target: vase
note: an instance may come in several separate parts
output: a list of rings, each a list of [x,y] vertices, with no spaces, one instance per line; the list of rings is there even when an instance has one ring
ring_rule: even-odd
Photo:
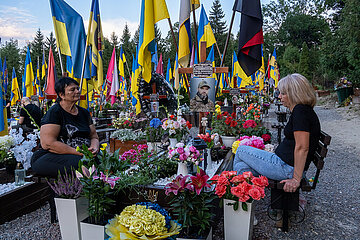
[[[85,221],[88,219],[84,219],[86,220],[80,222],[82,240],[103,240],[108,238],[108,236],[105,232],[105,225],[92,224]]]
[[[206,148],[207,153],[207,157],[206,162],[207,163],[206,170],[207,173],[212,170],[212,163],[211,150],[210,148]]]
[[[80,222],[88,216],[88,200],[83,197],[79,197],[81,198],[73,199],[55,198],[56,209],[61,233],[62,240],[74,240],[78,239],[81,240]]]
[[[173,148],[175,148],[175,146],[178,142],[176,138],[169,138],[170,143],[170,147]]]
[[[233,142],[236,140],[236,137],[232,136],[221,136],[221,138],[225,147],[229,148],[233,148],[232,147]]]
[[[246,203],[249,210],[245,211],[242,208],[242,202],[239,202],[239,207],[235,212],[232,205],[236,202],[233,200],[224,199],[224,230],[225,240],[241,240],[252,239],[253,224],[254,212],[254,208],[253,203]]]
[[[177,175],[183,174],[182,175],[184,176],[188,174],[188,170],[187,163],[185,162],[179,162],[178,164]]]
[[[155,153],[159,151],[160,150],[161,142],[149,142],[147,143],[148,147],[148,152],[154,151]]]
[[[191,238],[181,237],[177,237],[176,240],[197,240],[201,239],[206,240],[212,240],[212,228],[210,228],[210,230],[206,237],[207,238]]]

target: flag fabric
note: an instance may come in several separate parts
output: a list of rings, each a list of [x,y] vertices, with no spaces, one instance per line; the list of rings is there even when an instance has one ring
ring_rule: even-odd
[[[235,0],[233,11],[241,12],[241,17],[239,38],[238,51],[238,58],[240,65],[246,74],[248,76],[249,76],[256,72],[261,66],[261,44],[264,42],[262,28],[263,20],[262,16],[260,0]]]
[[[48,61],[49,61],[48,66],[49,66],[47,76],[47,81],[46,85],[45,94],[50,95],[54,95],[56,94],[55,89],[55,83],[57,80],[57,76],[56,71],[54,58],[52,50],[52,49],[50,46]]]
[[[103,84],[103,64],[102,55],[104,48],[103,40],[104,41],[101,23],[100,17],[99,2],[98,0],[92,0],[90,15],[89,22],[87,40],[87,44],[91,46],[91,76],[95,81],[94,85],[95,89],[99,92]]]
[[[158,53],[157,48],[157,44],[155,41],[155,48],[154,52],[151,52],[152,56],[151,62],[154,63],[154,67],[155,71],[157,69],[158,61]]]
[[[4,62],[2,70],[3,84],[4,98],[6,98],[7,89],[8,83],[8,71],[6,61],[6,56],[4,59]],[[1,61],[0,64],[1,66]]]
[[[131,99],[132,104],[136,109],[136,114],[139,114],[141,111],[141,105],[140,100],[138,94],[138,88],[139,90],[138,84],[138,80],[140,73],[140,66],[138,63],[137,55],[138,51],[138,49],[136,46],[136,57],[133,56],[133,63],[132,72],[131,83],[131,87],[132,101]]]
[[[70,56],[66,56],[66,70],[68,74],[69,77],[74,78],[73,66],[71,57]]]
[[[63,0],[50,0],[50,5],[56,38],[57,46],[61,53],[68,56],[71,56],[73,65],[74,73],[74,78],[81,78],[83,60],[86,47],[86,36],[82,17],[72,8]],[[85,64],[85,68],[84,75],[85,78],[90,78],[89,64]]]
[[[166,18],[170,18],[166,4],[165,0],[142,0],[141,8],[140,27],[139,36],[138,63],[142,68],[142,76],[145,81],[149,83],[151,79],[151,52],[153,52],[155,47],[155,23],[161,20]]]
[[[178,60],[178,56],[176,52],[176,56],[174,64],[173,76],[174,78],[174,87],[177,91],[179,89],[180,85],[179,76],[178,69],[179,65]]]
[[[167,67],[166,81],[170,84],[170,80],[172,77],[171,62],[169,57]]]
[[[200,18],[199,22],[199,26],[197,36],[199,47],[198,45],[199,54],[200,56],[200,49],[201,43],[202,41],[206,41],[206,48],[210,47],[211,46],[216,43],[216,40],[214,35],[209,21],[203,6],[202,4],[201,9]]]
[[[262,91],[264,87],[265,70],[264,61],[263,50],[263,46],[261,47],[262,57],[262,64],[260,68],[255,74],[255,80],[259,87],[259,91]]]
[[[3,71],[2,60],[0,56],[0,80],[2,80],[3,75]]]
[[[11,96],[11,106],[15,106],[18,100],[19,101],[20,99],[20,92],[18,83],[16,75],[15,69],[13,66],[12,79]]]
[[[193,11],[200,7],[200,0],[190,0],[191,4],[191,11]]]
[[[108,70],[107,75],[106,77],[108,81],[111,81],[111,86],[109,95],[111,96],[111,104],[113,105],[116,101],[116,95],[120,88],[118,75],[118,71],[116,61],[116,54],[115,47],[114,47]]]
[[[120,90],[125,96],[126,99],[126,94],[127,94],[126,90],[126,86],[125,71],[124,65],[126,61],[125,55],[122,48],[121,46],[119,57],[119,64],[118,64],[120,80]]]
[[[215,68],[215,64],[214,49],[214,45],[212,45],[212,47],[207,58],[207,62],[208,61],[212,63],[212,67]],[[213,73],[212,78],[217,79],[216,75],[217,74]]]
[[[278,83],[279,79],[280,81],[280,76],[279,69],[277,63],[276,49],[274,49],[273,53],[270,59],[269,66],[270,64],[270,83],[276,87],[277,87]]]
[[[45,52],[43,49],[42,63],[41,72],[42,70],[42,75],[41,79],[44,79],[46,75],[47,65],[45,57]]]
[[[164,75],[163,64],[162,54],[160,52],[160,55],[158,63],[156,70],[156,74],[157,73],[161,75]]]
[[[0,90],[0,136],[6,135],[5,126],[6,121],[7,123],[6,114],[6,109],[4,105],[5,99],[4,100],[3,90],[1,84],[0,85],[1,89]]]
[[[189,62],[192,44],[191,41],[190,15],[190,9],[191,9],[190,5],[191,5],[189,0],[180,0],[179,26],[179,37],[178,58],[178,63],[179,63],[181,67],[187,67]]]
[[[240,88],[247,86],[252,84],[252,81],[251,76],[247,76],[242,68],[239,63],[237,57],[236,53],[234,50],[233,57],[233,61],[232,66],[233,71],[232,78],[232,87],[235,88],[237,87]],[[237,85],[235,85],[234,77],[237,81]]]
[[[35,79],[35,85],[36,95],[40,96],[42,97],[43,95],[41,89],[40,78],[40,74],[39,61],[38,61],[36,74]]]
[[[29,47],[27,47],[27,53],[25,63],[25,67],[24,71],[25,81],[26,97],[30,97],[34,94],[33,91],[34,76],[32,64]]]

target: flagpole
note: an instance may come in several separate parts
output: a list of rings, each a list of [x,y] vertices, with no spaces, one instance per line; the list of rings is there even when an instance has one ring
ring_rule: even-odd
[[[58,53],[60,61],[60,65],[62,74],[62,76],[64,72],[63,67],[61,55],[60,48],[57,46]]]
[[[170,18],[168,18],[168,22],[170,27],[170,29],[172,33],[173,40],[176,48],[176,53],[178,50],[178,46],[176,40],[176,39],[172,25]]]
[[[197,51],[198,47],[197,31],[197,27],[195,13],[195,6],[196,5],[192,4],[193,20],[194,18],[193,22],[194,22],[195,38],[196,44],[195,51]]]

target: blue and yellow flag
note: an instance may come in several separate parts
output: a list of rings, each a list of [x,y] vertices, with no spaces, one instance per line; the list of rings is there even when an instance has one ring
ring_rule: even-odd
[[[276,49],[274,49],[273,53],[270,59],[269,66],[270,64],[270,69],[269,74],[270,84],[275,86],[276,88],[278,84],[278,82],[280,79],[280,75],[277,63]]]
[[[43,96],[41,88],[40,79],[40,75],[39,62],[38,62],[35,78],[34,84],[35,82],[35,86],[36,94],[34,91],[34,96],[35,94],[42,97]]]
[[[141,111],[141,105],[138,93],[139,88],[138,84],[138,80],[140,73],[140,66],[138,63],[138,58],[133,56],[133,60],[132,75],[131,82],[132,106],[135,106],[136,110],[136,114],[139,114]],[[136,47],[136,57],[138,54],[138,47]]]
[[[50,4],[55,32],[57,46],[61,53],[68,56],[71,56],[73,65],[74,73],[74,78],[81,78],[82,67],[85,49],[86,47],[86,36],[82,17],[72,8],[63,0],[50,0]],[[85,64],[84,78],[90,78],[89,64]]]
[[[178,90],[180,86],[180,83],[178,69],[179,65],[178,60],[178,55],[176,52],[176,56],[174,64],[173,76],[174,78],[174,86],[175,90]]]
[[[46,76],[47,65],[45,57],[45,52],[43,49],[42,64],[41,70],[42,74],[41,79],[44,79]]]
[[[234,87],[243,88],[247,86],[247,85],[251,85],[253,84],[251,76],[247,76],[244,71],[241,67],[238,61],[237,56],[235,51],[234,50],[233,57],[233,61],[232,66],[233,71],[232,78],[232,86],[230,87]],[[236,77],[237,82],[237,86],[235,86],[234,78]]]
[[[191,51],[192,44],[191,37],[190,19],[190,15],[191,5],[189,0],[180,0],[179,26],[179,40],[178,57],[178,61],[181,67],[187,67],[189,62]]]
[[[119,74],[120,78],[119,77],[120,85],[120,92],[124,94],[125,99],[127,99],[126,83],[125,74],[125,69],[124,65],[126,61],[125,55],[121,45],[121,47],[119,57],[119,62],[118,66],[119,70]]]
[[[101,23],[100,17],[99,2],[98,0],[92,0],[89,22],[87,40],[87,44],[91,46],[91,77],[94,77],[95,82],[94,87],[99,93],[103,84],[103,63],[102,56],[104,48],[103,40],[104,41]]]
[[[11,96],[11,106],[15,106],[18,100],[19,101],[20,99],[20,91],[16,75],[15,69],[13,66],[12,79]]]
[[[26,91],[25,96],[28,97],[32,97],[30,96],[34,95],[33,86],[34,80],[34,76],[32,64],[29,47],[27,47],[27,53],[25,63],[24,76],[25,82],[25,86],[24,84]]]
[[[5,96],[4,94],[5,99],[6,97],[8,82],[8,71],[6,61],[6,56],[4,59],[3,72],[3,89]]]
[[[169,17],[169,15],[165,0],[142,0],[141,8],[140,27],[139,37],[138,63],[142,68],[142,76],[145,81],[149,83],[151,79],[151,52],[154,52],[155,44],[155,23],[161,20]]]
[[[170,80],[172,77],[171,62],[169,57],[167,67],[166,80],[170,85]]]
[[[67,72],[69,77],[74,78],[73,66],[71,57],[70,56],[66,56],[66,72]]]
[[[212,63],[212,67],[215,68],[215,64],[214,49],[214,45],[212,45],[212,47],[207,58],[207,62],[208,61]],[[216,75],[217,74],[213,73],[212,78],[217,79]]]
[[[0,80],[2,80],[3,73],[2,62],[1,56],[0,58]]]
[[[263,49],[263,44],[261,48],[262,56],[262,64],[260,68],[255,74],[255,81],[259,87],[259,91],[262,91],[264,87],[265,70],[264,62]]]
[[[202,4],[201,9],[199,24],[198,33],[197,38],[199,42],[199,47],[198,45],[199,52],[199,56],[200,54],[200,45],[202,41],[206,41],[206,48],[210,47],[211,46],[216,43],[216,40],[209,21],[203,6]]]

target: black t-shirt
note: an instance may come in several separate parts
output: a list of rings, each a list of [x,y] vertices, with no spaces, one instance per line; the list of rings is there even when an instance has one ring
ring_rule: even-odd
[[[318,118],[312,107],[307,105],[298,104],[294,107],[292,112],[289,118],[289,120],[284,129],[284,133],[285,137],[279,145],[275,151],[275,154],[281,158],[284,162],[291,166],[294,166],[294,152],[295,146],[294,131],[304,131],[310,133],[309,150],[305,166],[305,170],[307,170],[312,159],[315,151],[317,147],[320,135],[320,123]]]
[[[61,126],[60,132],[57,140],[62,142],[70,146],[75,148],[78,146],[80,147],[84,144],[90,147],[90,126],[92,123],[92,119],[89,112],[85,109],[81,107],[77,106],[78,110],[78,115],[73,115],[64,110],[59,104],[56,104],[50,108],[42,119],[41,122],[41,126],[47,124],[55,124]]]
[[[35,121],[36,124],[40,127],[40,126],[42,115],[41,109],[37,106],[33,104],[29,104],[24,107],[29,113]],[[28,127],[31,128],[35,129],[36,127],[31,122],[31,120],[29,116],[26,111],[22,108],[21,107],[20,113],[20,117],[24,117],[24,119],[23,124]]]

